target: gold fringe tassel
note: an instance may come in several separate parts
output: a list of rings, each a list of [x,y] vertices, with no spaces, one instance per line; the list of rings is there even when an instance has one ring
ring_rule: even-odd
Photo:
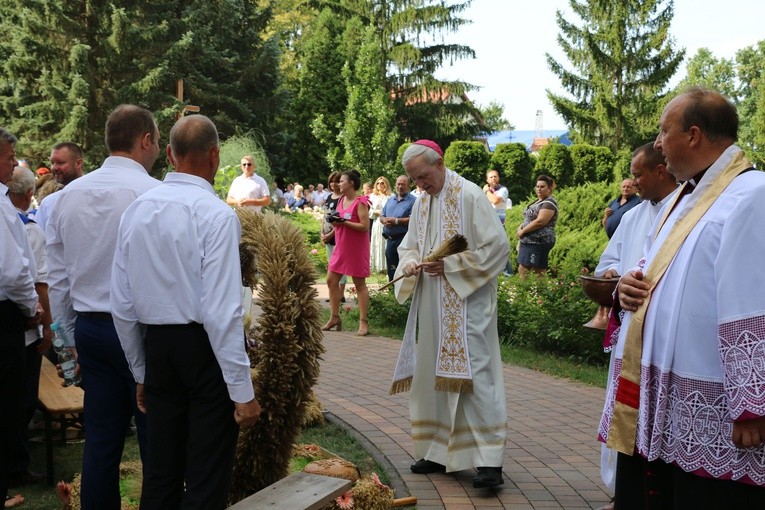
[[[435,383],[435,390],[440,391],[457,392],[469,394],[473,394],[473,383],[472,379],[464,379],[448,378],[437,375]]]
[[[398,381],[394,381],[391,387],[389,394],[394,395],[401,392],[409,391],[411,387],[412,381],[412,377],[408,377]]]

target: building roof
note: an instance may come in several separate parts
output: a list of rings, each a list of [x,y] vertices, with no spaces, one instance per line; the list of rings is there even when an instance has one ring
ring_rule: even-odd
[[[489,135],[485,135],[481,138],[485,139],[490,151],[493,152],[498,144],[507,143],[523,143],[526,147],[528,151],[536,151],[542,146],[547,144],[551,138],[557,138],[559,142],[567,146],[572,144],[570,139],[568,130],[542,130],[541,137],[537,137],[537,132],[533,130],[506,130],[495,132]]]

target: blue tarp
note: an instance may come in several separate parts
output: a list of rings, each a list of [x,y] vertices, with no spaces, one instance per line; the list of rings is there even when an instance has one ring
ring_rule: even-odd
[[[521,131],[517,130],[513,131],[497,131],[485,137],[490,151],[494,152],[497,144],[506,143],[523,143],[526,147],[529,151],[532,144],[537,135],[535,130]],[[559,138],[559,142],[565,145],[571,145],[572,143],[570,139],[568,130],[544,130],[540,133],[542,138]]]

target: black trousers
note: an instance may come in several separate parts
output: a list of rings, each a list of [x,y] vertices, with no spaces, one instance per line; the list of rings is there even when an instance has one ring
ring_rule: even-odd
[[[226,506],[239,428],[234,419],[234,406],[204,328],[198,324],[183,325],[148,326],[145,341],[146,364],[145,385],[145,400],[147,409],[148,451],[141,503],[141,510],[167,510],[178,509],[223,510]]]
[[[18,425],[21,418],[24,368],[24,352],[25,344],[24,335],[26,318],[16,304],[8,300],[0,301],[0,401],[3,407],[3,416],[0,420],[0,501],[4,502],[8,492],[8,476],[11,469],[13,447],[16,446]]]
[[[37,349],[41,342],[41,338],[25,347],[25,351],[23,374],[22,405],[18,423],[16,443],[10,460],[9,472],[12,476],[24,474],[30,467],[30,457],[27,427],[33,416],[38,404],[38,394],[42,355]]]
[[[659,460],[649,461],[637,454],[630,456],[619,453],[617,459],[617,469],[614,506],[615,510],[651,510],[722,509],[765,508],[765,488],[729,480],[723,480],[698,476],[684,471],[678,467]]]

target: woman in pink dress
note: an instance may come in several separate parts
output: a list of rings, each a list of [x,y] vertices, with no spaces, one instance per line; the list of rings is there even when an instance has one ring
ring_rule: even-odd
[[[368,309],[369,297],[365,279],[370,275],[370,244],[368,235],[369,227],[369,201],[366,196],[358,194],[361,183],[360,173],[354,169],[341,173],[339,191],[342,196],[338,202],[334,219],[335,247],[329,262],[327,281],[330,294],[331,318],[321,329],[326,331],[335,328],[339,331],[343,327],[339,314],[340,298],[339,281],[343,274],[352,277],[355,286],[359,311],[359,323],[358,336],[366,336],[368,332]]]

